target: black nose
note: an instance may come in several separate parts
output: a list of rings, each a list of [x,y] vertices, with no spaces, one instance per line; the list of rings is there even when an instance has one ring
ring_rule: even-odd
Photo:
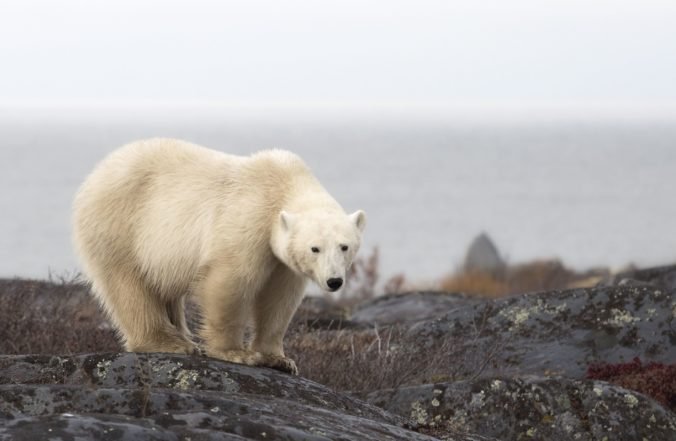
[[[330,289],[334,291],[339,289],[342,285],[343,283],[343,279],[341,278],[331,278],[327,280],[327,284]]]

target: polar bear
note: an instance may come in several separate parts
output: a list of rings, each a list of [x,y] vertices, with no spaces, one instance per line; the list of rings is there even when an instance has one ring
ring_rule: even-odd
[[[183,141],[170,139],[151,139],[128,144],[113,152],[98,165],[78,190],[73,206],[73,242],[85,276],[91,282],[93,291],[119,332],[126,351],[192,353],[198,350],[186,325],[184,303],[187,295],[194,295],[201,310],[202,320],[200,335],[207,355],[232,362],[271,367],[297,374],[295,362],[285,356],[282,342],[289,323],[303,296],[307,280],[312,280],[324,291],[337,291],[345,281],[346,272],[359,248],[366,221],[365,213],[360,210],[348,215],[320,183],[299,157],[287,151],[267,150],[245,157],[230,155]],[[253,337],[245,341],[246,329],[251,329]]]

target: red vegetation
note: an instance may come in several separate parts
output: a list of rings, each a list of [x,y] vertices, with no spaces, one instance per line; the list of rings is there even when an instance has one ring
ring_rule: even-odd
[[[644,365],[637,356],[631,362],[614,364],[600,363],[589,365],[587,371],[587,378],[592,379],[606,381],[647,395],[669,407],[672,411],[676,411],[676,363],[668,364],[652,362]]]

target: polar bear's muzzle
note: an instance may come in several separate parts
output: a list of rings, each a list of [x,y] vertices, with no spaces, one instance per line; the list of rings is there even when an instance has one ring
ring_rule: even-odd
[[[341,278],[329,278],[326,282],[327,285],[330,291],[334,292],[341,288],[343,284],[343,279]]]

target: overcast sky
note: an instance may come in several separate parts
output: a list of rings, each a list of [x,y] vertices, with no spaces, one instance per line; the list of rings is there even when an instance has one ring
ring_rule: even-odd
[[[188,1],[94,0],[1,0],[0,7],[0,103],[6,106],[44,104],[207,103],[410,103],[442,105],[464,102],[627,102],[676,103],[676,0],[552,0],[333,1],[305,0]]]

